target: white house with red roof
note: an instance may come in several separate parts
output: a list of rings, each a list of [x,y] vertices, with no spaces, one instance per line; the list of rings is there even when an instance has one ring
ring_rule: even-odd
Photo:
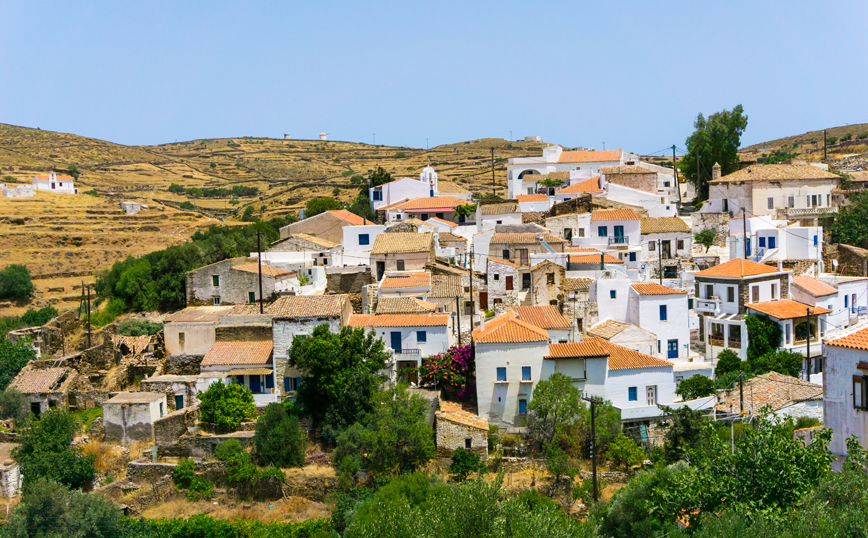
[[[855,436],[863,448],[868,448],[868,327],[857,331],[852,331],[838,338],[823,343],[823,354],[825,365],[823,378],[824,426],[834,431],[829,449],[841,458],[847,454],[846,439]]]
[[[595,210],[591,212],[590,223],[590,230],[581,237],[573,236],[573,243],[584,248],[592,248],[615,254],[620,253],[629,255],[627,261],[636,262],[638,255],[641,251],[641,222],[639,216],[631,209],[613,209],[609,210]]]
[[[74,177],[66,175],[57,175],[54,171],[46,175],[38,175],[34,177],[32,185],[34,190],[68,194],[79,194],[78,190],[74,186]]]
[[[525,194],[523,195],[517,195],[515,199],[519,202],[520,213],[533,212],[541,212],[548,211],[551,206],[550,198],[545,194]]]
[[[508,195],[510,199],[520,194],[534,194],[537,188],[536,182],[538,178],[530,177],[536,175],[545,175],[553,172],[580,171],[589,171],[598,175],[602,167],[626,164],[635,164],[639,162],[639,156],[619,150],[601,151],[565,151],[561,145],[554,145],[544,149],[542,157],[520,158],[510,158],[507,166],[508,188]]]
[[[442,196],[438,197],[428,197],[403,200],[387,205],[381,206],[377,211],[384,211],[386,223],[405,221],[412,218],[416,218],[425,221],[433,217],[456,222],[456,207],[470,203],[463,199],[452,196]]]

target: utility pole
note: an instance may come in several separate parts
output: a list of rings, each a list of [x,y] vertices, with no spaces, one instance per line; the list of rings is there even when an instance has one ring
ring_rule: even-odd
[[[495,168],[495,159],[494,154],[495,148],[491,147],[491,162],[492,184],[492,194],[496,194]]]
[[[460,311],[460,296],[456,296],[456,314],[458,334],[458,345],[461,345],[461,340]]]
[[[824,128],[823,134],[824,140],[824,156],[823,161],[825,162],[827,159],[827,144],[826,140],[827,136],[827,132]]]
[[[87,286],[87,313],[88,335],[88,348],[92,347],[92,339],[91,316],[91,312],[90,283]]]
[[[807,348],[806,352],[807,364],[806,380],[810,382],[811,368],[810,341],[811,339],[811,330],[810,326],[811,322],[811,312],[810,308],[806,308],[807,320]]]
[[[744,257],[746,261],[748,259],[748,255],[747,244],[749,239],[747,232],[747,225],[745,212],[745,208],[743,206],[741,209],[742,213],[743,223],[743,231],[744,235],[743,240],[743,247]]]
[[[510,131],[510,142],[512,141],[513,137],[512,133],[514,132],[511,129]]]
[[[739,376],[739,380],[740,402],[740,411],[743,415],[744,411],[744,404],[743,381],[743,372],[740,372]]]
[[[659,280],[661,286],[663,283],[663,278],[662,257],[662,239],[657,239],[658,246],[658,250],[659,272]]]
[[[471,242],[471,252],[469,269],[470,285],[470,294],[471,310],[470,315],[471,357],[475,358],[475,351],[473,339],[473,329],[475,304],[473,294],[474,291],[473,286],[473,269],[474,247]]]
[[[677,147],[673,144],[672,148],[673,152],[673,163],[674,179],[675,187],[677,191],[678,197],[679,211],[682,203],[681,193],[678,175],[678,171],[676,163],[676,156],[675,152]]]
[[[598,501],[597,470],[596,465],[596,449],[595,426],[595,405],[603,402],[595,398],[583,397],[582,399],[590,403],[591,423],[591,450],[592,472],[593,494],[593,499],[595,503]]]
[[[701,183],[700,166],[700,162],[698,152],[697,150],[696,160],[697,164],[697,196],[701,201]],[[680,186],[679,188],[679,193],[680,191]]]
[[[376,137],[375,133],[373,133],[372,138],[372,145],[376,145],[375,140],[375,135]]]
[[[259,295],[260,315],[264,314],[263,297],[262,274],[262,269],[261,258],[262,254],[261,249],[261,231],[257,231],[258,264],[259,286]]]

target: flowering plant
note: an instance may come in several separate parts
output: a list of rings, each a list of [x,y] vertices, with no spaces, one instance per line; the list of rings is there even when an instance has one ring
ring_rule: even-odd
[[[457,345],[449,348],[446,352],[432,356],[424,360],[419,372],[420,385],[438,385],[449,386],[459,389],[459,394],[467,395],[476,391],[471,390],[474,385],[475,377],[475,367],[472,356],[470,345]]]

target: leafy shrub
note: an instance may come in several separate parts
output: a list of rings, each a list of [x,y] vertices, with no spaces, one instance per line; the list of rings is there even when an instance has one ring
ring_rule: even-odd
[[[29,361],[36,359],[36,354],[27,338],[21,338],[14,345],[6,339],[0,340],[0,390],[5,390],[12,380]]]
[[[256,220],[253,214],[255,210],[253,206],[249,204],[245,209],[242,215],[241,220],[243,222],[255,222]]]
[[[172,193],[179,194],[185,192],[185,188],[179,184],[173,183],[168,187],[167,191]]]
[[[0,300],[6,300],[23,301],[29,298],[35,292],[35,287],[32,282],[30,272],[26,266],[18,264],[11,264],[0,270]]]
[[[24,430],[19,437],[20,444],[13,452],[13,456],[19,463],[24,480],[25,486],[42,478],[48,479],[76,489],[81,488],[94,474],[95,455],[83,455],[80,448],[72,447],[71,444],[78,429],[78,425],[73,416],[64,409],[53,408],[41,414],[39,418],[31,423],[30,428]]]
[[[480,473],[484,472],[485,468],[482,464],[478,455],[459,446],[454,452],[451,458],[451,463],[448,472],[455,475],[459,481],[463,481],[467,478],[469,474],[476,472]]]
[[[850,141],[852,138],[852,133],[847,133],[839,139],[842,142],[846,141]]]
[[[341,159],[336,157],[336,158],[333,159],[333,161],[335,164],[339,164],[341,161]]]
[[[118,324],[117,330],[118,334],[126,336],[134,336],[155,335],[163,328],[163,324],[149,321],[150,320],[127,320]]]
[[[623,465],[626,471],[633,466],[641,464],[644,459],[644,454],[641,449],[634,440],[621,434],[611,442],[606,456],[617,465]]]
[[[237,439],[230,439],[223,442],[218,445],[215,451],[215,458],[221,461],[229,461],[231,460],[240,454],[246,452],[243,446]]]
[[[834,136],[828,136],[826,140],[826,143],[829,145],[835,144],[838,140],[838,137]]]
[[[192,480],[195,476],[195,461],[188,459],[184,459],[179,462],[173,471],[173,480],[178,488],[188,488]]]
[[[126,306],[122,299],[112,298],[109,302],[101,311],[91,313],[91,323],[95,326],[102,327],[111,323],[119,316],[124,313]],[[84,313],[83,317],[87,315]]]
[[[855,138],[860,140],[863,139],[868,139],[868,131],[867,131],[857,134]]]
[[[297,417],[288,415],[282,404],[274,402],[269,404],[262,415],[257,419],[253,441],[259,463],[274,465],[281,467],[300,467],[304,465],[306,445],[306,440]]]
[[[49,305],[38,310],[28,309],[21,317],[21,321],[28,326],[41,326],[43,325],[52,319],[58,316],[58,311],[53,307]]]
[[[189,201],[185,201],[181,203],[180,202],[179,207],[182,209],[191,210],[195,210],[195,206]]]
[[[736,353],[728,348],[719,353],[717,358],[718,362],[715,371],[715,376],[720,377],[731,372],[738,372],[742,371],[744,364]]]
[[[341,203],[333,198],[317,197],[309,200],[308,201],[305,208],[305,218],[309,218],[324,212],[328,211],[341,209]]]
[[[205,392],[199,392],[198,396],[200,400],[200,417],[203,422],[211,423],[222,429],[234,429],[246,418],[254,416],[255,406],[252,392],[246,386],[236,383],[225,384],[221,381],[211,384]]]
[[[228,202],[232,206],[240,204],[240,201],[237,199],[233,199]]]
[[[707,228],[702,230],[694,235],[694,240],[699,244],[705,247],[707,253],[711,246],[712,246],[717,233],[713,228]]]
[[[677,387],[675,393],[684,400],[693,400],[711,395],[715,393],[715,382],[711,379],[703,375],[695,375],[682,380]]]
[[[406,153],[404,152],[398,152],[393,156],[396,158],[404,158],[406,157]]]
[[[84,191],[81,193],[85,195],[96,196],[94,197],[99,196],[99,194],[96,190],[90,190]]]
[[[0,419],[6,420],[11,419],[18,425],[24,424],[24,423],[31,413],[29,401],[20,391],[13,387],[8,387],[2,392],[0,392]]]
[[[216,163],[212,163],[214,162],[210,163],[210,168],[215,169],[216,167]]]
[[[490,423],[489,427],[488,444],[488,449],[490,453],[495,450],[498,444],[500,444],[499,426]]]

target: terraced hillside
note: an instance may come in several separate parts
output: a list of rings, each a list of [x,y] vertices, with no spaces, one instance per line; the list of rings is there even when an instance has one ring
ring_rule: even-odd
[[[818,161],[823,159],[823,129],[781,138],[741,148],[740,152],[766,154],[781,150],[810,161]],[[856,139],[860,134],[868,133],[868,123],[834,127],[826,129],[827,140],[830,144],[827,148],[827,159],[839,158],[844,155],[863,153],[868,149],[868,139]],[[850,134],[850,141],[839,141],[846,136]],[[835,143],[831,143],[832,137],[836,137]]]

